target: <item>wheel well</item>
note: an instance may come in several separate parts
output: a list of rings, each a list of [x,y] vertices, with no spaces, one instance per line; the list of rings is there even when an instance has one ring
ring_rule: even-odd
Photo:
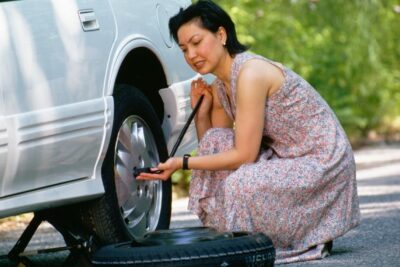
[[[136,48],[130,52],[124,60],[122,64],[116,79],[116,84],[128,84],[133,86],[142,91],[150,101],[160,120],[160,123],[163,119],[164,113],[164,107],[163,102],[158,92],[160,89],[168,87],[164,71],[160,62],[153,52],[146,48]]]

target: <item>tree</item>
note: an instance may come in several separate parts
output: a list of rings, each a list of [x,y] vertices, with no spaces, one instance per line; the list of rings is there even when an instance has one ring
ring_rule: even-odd
[[[400,117],[400,26],[400,9],[395,0],[285,0],[278,1],[265,0],[214,0],[226,9],[236,23],[239,39],[250,46],[252,51],[283,63],[297,72],[309,81],[330,104],[352,140],[367,137],[368,133],[373,130],[385,135],[398,128],[394,121]]]

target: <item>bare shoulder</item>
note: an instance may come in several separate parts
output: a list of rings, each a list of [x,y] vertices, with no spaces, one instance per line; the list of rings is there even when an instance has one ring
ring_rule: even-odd
[[[284,79],[284,75],[281,69],[273,64],[265,60],[259,59],[251,59],[244,64],[241,69],[238,78],[238,82],[249,83],[254,84],[252,83],[257,83],[261,86],[267,90],[267,94],[270,95],[276,91],[282,86]]]

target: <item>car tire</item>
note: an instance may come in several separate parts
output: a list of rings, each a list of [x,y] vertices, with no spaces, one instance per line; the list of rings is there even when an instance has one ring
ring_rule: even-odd
[[[269,237],[261,233],[231,232],[219,233],[212,228],[202,227],[187,228],[158,231],[148,234],[142,239],[132,242],[126,242],[102,247],[95,252],[91,257],[90,261],[95,266],[152,266],[156,267],[173,266],[241,266],[273,266],[275,258],[275,250]]]
[[[102,177],[105,189],[105,193],[101,198],[91,202],[82,217],[85,225],[93,233],[99,245],[115,243],[139,238],[148,232],[160,229],[168,229],[171,215],[171,181],[136,181],[133,175],[133,168],[151,167],[167,159],[168,154],[161,126],[161,122],[148,99],[140,90],[128,85],[118,85],[114,94],[114,119],[112,132],[108,149],[102,167]]]

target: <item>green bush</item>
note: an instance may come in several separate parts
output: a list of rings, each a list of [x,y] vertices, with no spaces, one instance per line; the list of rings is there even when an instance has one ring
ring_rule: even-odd
[[[397,0],[284,0],[280,1],[264,0],[214,0],[225,8],[235,21],[241,42],[251,45],[251,50],[274,60],[279,61],[296,71],[310,82],[328,102],[333,109],[352,140],[366,137],[371,130],[385,134],[394,127],[393,123],[400,115],[400,7]]]

